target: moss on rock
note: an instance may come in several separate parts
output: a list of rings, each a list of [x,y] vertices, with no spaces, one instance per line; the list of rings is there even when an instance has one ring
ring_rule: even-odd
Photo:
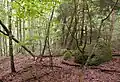
[[[87,55],[77,54],[74,56],[75,60],[74,60],[76,63],[85,64],[86,61],[88,57]]]
[[[66,50],[63,54],[64,55],[63,58],[65,60],[71,59],[72,57],[72,52],[70,50]]]
[[[107,61],[108,61],[112,59],[112,55],[111,50],[109,44],[106,44],[105,42],[102,42],[98,43],[98,44],[94,53],[96,55],[92,58],[91,59],[89,62],[89,65],[98,65]]]
[[[96,47],[94,53],[91,57],[90,62],[89,60],[88,65],[98,65],[107,61],[108,61],[112,59],[112,55],[110,45],[104,42],[105,41],[100,41]],[[85,51],[84,55],[83,55],[80,53],[78,52],[73,54],[76,54],[74,55],[76,64],[77,63],[84,64],[85,64],[86,61],[89,55],[90,55],[93,48],[94,44],[90,44],[92,45],[87,45]]]

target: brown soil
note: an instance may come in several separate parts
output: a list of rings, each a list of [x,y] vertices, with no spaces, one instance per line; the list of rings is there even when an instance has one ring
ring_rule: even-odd
[[[50,65],[50,62],[48,57],[44,58],[42,62],[37,62],[33,61],[33,59],[29,56],[15,56],[15,61],[16,73],[11,73],[10,66],[9,58],[8,57],[4,58],[0,58],[0,79],[4,81],[2,82],[120,82],[120,58],[114,58],[109,62],[107,62],[101,65],[94,67],[88,67],[88,69],[83,73],[78,65],[73,66],[68,64],[62,63],[62,57],[54,57],[53,60],[54,64],[53,67],[53,71]],[[72,62],[71,62],[72,64],[74,63]],[[84,76],[84,80],[83,78]]]

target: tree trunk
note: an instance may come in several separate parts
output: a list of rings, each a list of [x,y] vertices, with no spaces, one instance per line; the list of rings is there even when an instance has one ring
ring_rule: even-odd
[[[3,56],[2,48],[3,46],[2,47],[3,40],[2,42],[2,37],[0,37],[0,56]],[[1,27],[0,29],[1,31]]]
[[[21,43],[22,40],[22,28],[21,24],[22,22],[20,17],[19,20],[19,24],[18,22],[19,26],[19,39]],[[22,52],[22,48],[20,46],[19,51],[20,52]]]
[[[17,38],[19,41],[19,26],[18,23],[19,25],[18,21],[19,21],[17,16],[16,18],[16,22],[17,34]],[[19,52],[19,48],[17,46],[17,54]]]
[[[9,27],[8,25],[9,29],[9,53],[11,65],[11,72],[16,72],[14,62],[13,49],[12,36],[12,30],[11,26],[12,28],[11,24],[12,20],[11,22],[11,17],[12,11],[11,6],[7,7],[9,8],[10,15],[9,13],[8,19]]]
[[[92,25],[92,19],[90,13],[89,7],[87,1],[86,2],[87,10],[88,12],[87,13],[89,18],[90,28],[90,45],[92,42],[92,30],[93,32],[92,28],[93,30]]]
[[[72,14],[69,26],[67,28],[68,30],[65,36],[64,46],[65,45],[66,45],[68,41],[69,33],[71,30],[72,25],[74,17],[74,14]]]
[[[34,40],[32,40],[32,52],[35,52],[35,49]],[[31,21],[31,24],[32,28],[35,28],[34,25],[33,19],[34,20],[33,18]],[[34,34],[34,30],[31,30],[31,34],[33,35],[31,35],[33,38]]]
[[[63,25],[61,31],[62,29],[62,34],[61,41],[61,45],[64,49],[64,45],[65,35],[65,27],[66,21],[66,17],[64,17],[63,20]]]
[[[83,33],[84,29],[84,25],[85,15],[85,5],[84,0],[82,2],[83,7],[82,5],[82,23],[81,32],[80,43],[81,47],[83,43],[83,38],[84,34]]]
[[[23,27],[23,41],[25,41],[25,37],[26,39],[25,34],[25,19],[23,19],[23,25],[22,23]],[[25,52],[23,49],[22,51],[23,55]]]

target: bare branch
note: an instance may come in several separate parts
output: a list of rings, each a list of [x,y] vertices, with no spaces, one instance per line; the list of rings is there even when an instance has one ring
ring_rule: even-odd
[[[108,15],[103,19],[102,19],[100,24],[99,31],[98,30],[99,34],[98,32],[97,43],[99,39],[101,34],[101,29],[103,24],[105,20],[107,20],[112,13],[114,9],[118,2],[118,0],[117,0],[113,6],[112,9]]]

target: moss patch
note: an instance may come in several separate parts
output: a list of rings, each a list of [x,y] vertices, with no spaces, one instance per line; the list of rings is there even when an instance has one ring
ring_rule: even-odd
[[[72,52],[70,50],[66,50],[63,55],[64,55],[63,58],[65,60],[71,59],[72,57]]]
[[[87,55],[77,54],[74,56],[75,60],[76,63],[85,64],[86,61],[88,57]]]

